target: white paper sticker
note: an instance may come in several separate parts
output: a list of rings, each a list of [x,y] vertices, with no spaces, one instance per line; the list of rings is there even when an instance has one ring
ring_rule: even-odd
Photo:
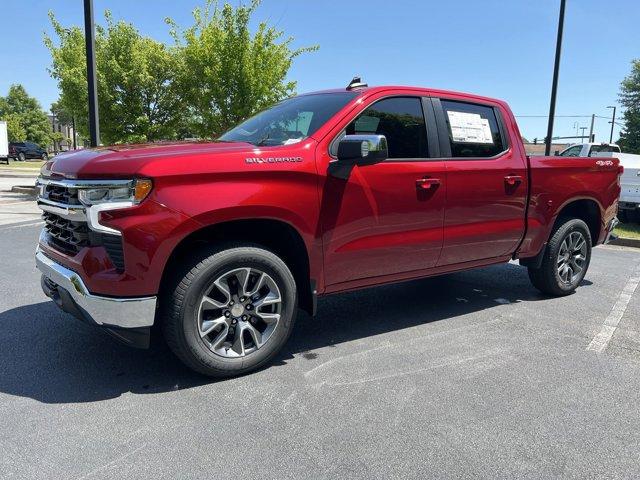
[[[484,119],[478,114],[453,111],[447,111],[452,134],[453,142],[460,143],[473,143],[494,144],[488,119]]]

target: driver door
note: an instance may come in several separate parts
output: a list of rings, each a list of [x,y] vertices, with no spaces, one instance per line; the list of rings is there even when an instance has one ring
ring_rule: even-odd
[[[322,189],[321,215],[325,263],[325,282],[328,287],[355,281],[428,269],[436,265],[442,248],[446,179],[444,161],[429,159],[435,145],[429,146],[427,126],[434,113],[430,102],[417,96],[395,96],[374,100],[350,121],[341,132],[348,134],[379,134],[386,135],[390,158],[379,163],[363,166],[354,166],[346,180],[327,175]],[[337,141],[333,141],[332,151],[336,151]]]

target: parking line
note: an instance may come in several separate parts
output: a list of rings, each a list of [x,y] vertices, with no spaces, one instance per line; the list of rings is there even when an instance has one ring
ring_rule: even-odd
[[[640,263],[636,269],[633,276],[630,278],[619,296],[611,311],[605,320],[600,331],[595,336],[587,347],[587,350],[594,351],[601,354],[607,347],[617,328],[619,323],[622,318],[633,295],[640,282]]]

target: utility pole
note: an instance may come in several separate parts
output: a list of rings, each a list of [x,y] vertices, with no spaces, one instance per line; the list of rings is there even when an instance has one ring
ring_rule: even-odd
[[[582,133],[581,138],[581,142],[584,143],[584,137],[585,139],[584,133],[587,128],[588,127],[580,127],[581,133]]]
[[[73,115],[72,118],[73,139],[73,149],[76,150],[77,148],[77,137],[76,128],[75,115]]]
[[[551,144],[553,133],[557,88],[560,64],[563,29],[566,1],[567,0],[561,0],[557,37],[555,58],[552,88],[547,132],[545,150],[545,155],[549,157],[551,150]]]
[[[594,142],[594,136],[593,129],[594,131],[595,114],[592,114],[590,127],[589,142]]]
[[[95,37],[93,0],[84,0],[85,39],[88,93],[90,146],[95,148],[100,144],[97,87],[95,49]]]
[[[609,108],[613,109],[613,113],[611,123],[610,121],[611,125],[610,138],[609,143],[612,143],[613,136],[614,130],[615,121],[616,113],[616,106],[607,106],[607,108]]]

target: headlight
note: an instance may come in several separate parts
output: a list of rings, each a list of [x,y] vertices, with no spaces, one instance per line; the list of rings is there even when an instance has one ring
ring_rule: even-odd
[[[119,203],[128,202],[134,205],[138,204],[146,198],[152,189],[152,181],[148,179],[138,179],[130,181],[115,181],[112,183],[106,182],[98,186],[94,186],[78,189],[78,197],[81,203],[87,206],[109,203]]]

